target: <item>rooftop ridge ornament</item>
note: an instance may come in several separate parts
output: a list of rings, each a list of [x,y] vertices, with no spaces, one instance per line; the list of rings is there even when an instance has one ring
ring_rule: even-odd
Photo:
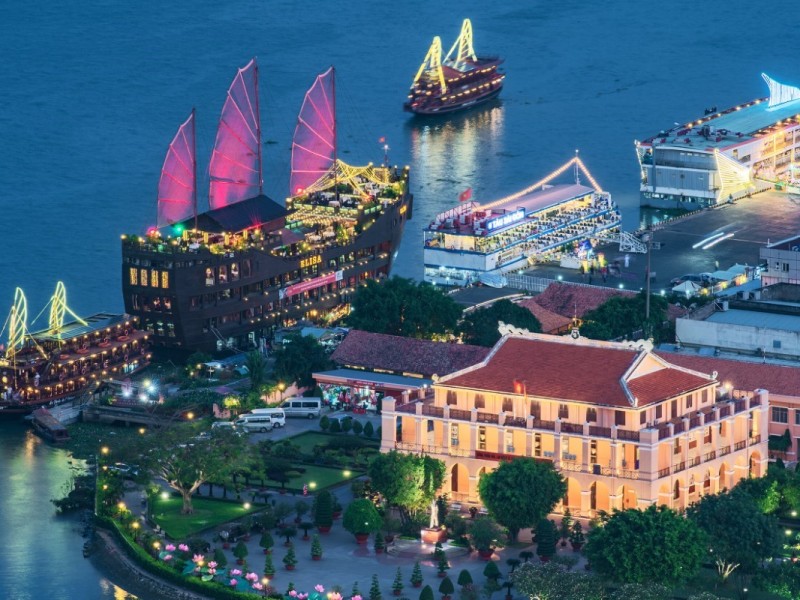
[[[800,88],[793,86],[783,84],[769,77],[766,73],[760,74],[768,86],[770,94],[768,106],[769,111],[779,106],[796,100],[800,100]]]
[[[416,83],[424,73],[431,75],[439,84],[441,89],[441,93],[445,93],[447,89],[444,76],[442,69],[442,62],[441,58],[442,52],[441,37],[435,36],[429,49],[413,81],[412,85]]]
[[[449,51],[444,61],[444,64],[451,66],[460,72],[468,61],[477,61],[473,46],[473,34],[471,22],[469,18],[463,20],[460,33],[457,39]],[[451,60],[451,55],[457,50],[455,58]]]

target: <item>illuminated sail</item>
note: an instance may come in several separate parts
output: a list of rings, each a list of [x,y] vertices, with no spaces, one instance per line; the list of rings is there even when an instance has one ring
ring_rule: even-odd
[[[21,288],[16,288],[15,292],[14,303],[11,310],[8,321],[8,342],[5,354],[6,358],[13,360],[17,350],[23,346],[27,329],[27,301]]]
[[[209,204],[211,209],[217,209],[256,196],[262,192],[261,138],[259,110],[256,62],[254,58],[248,65],[239,70],[229,89],[226,101],[223,107],[209,168],[210,176]]]
[[[447,91],[445,80],[441,65],[441,57],[442,51],[441,40],[439,36],[435,36],[431,45],[413,81],[412,85],[417,83],[424,73],[428,79],[439,84],[442,94]]]
[[[318,77],[306,94],[299,114],[292,145],[290,195],[294,196],[302,192],[328,172],[335,161],[336,153],[335,109],[335,91],[334,68],[332,67]]]
[[[72,311],[68,306],[66,300],[66,287],[60,280],[57,284],[55,292],[50,300],[49,327],[49,331],[60,339],[64,321],[65,314],[68,313],[84,326],[88,324]]]
[[[195,110],[180,127],[176,135],[170,144],[162,169],[158,187],[158,218],[157,223],[159,227],[182,221],[196,213],[196,167],[195,144]]]
[[[462,71],[468,67],[468,63],[477,61],[473,46],[473,36],[472,27],[470,19],[464,19],[459,36],[449,51],[443,63],[457,70]]]

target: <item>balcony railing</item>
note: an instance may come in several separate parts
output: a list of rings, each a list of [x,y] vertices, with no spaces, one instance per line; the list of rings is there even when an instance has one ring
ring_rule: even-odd
[[[462,420],[467,421],[471,421],[471,411],[461,409],[457,409],[451,408],[449,412],[451,420],[452,419]]]
[[[442,418],[444,415],[444,411],[443,407],[439,407],[428,404],[423,404],[422,409],[422,415],[437,417]]]
[[[619,429],[617,431],[617,438],[621,440],[633,441],[640,442],[640,432],[636,431],[632,431]]]
[[[551,431],[555,431],[555,421],[546,421],[537,419],[533,421],[533,429],[542,429]]]
[[[746,400],[738,400],[734,402],[735,412],[736,413],[742,412],[743,411],[747,409],[747,404]]]
[[[589,435],[593,437],[600,437],[611,438],[611,428],[598,426],[594,425],[589,425]]]
[[[463,449],[456,447],[450,447],[420,444],[409,442],[396,441],[395,444],[395,449],[422,454],[430,454],[447,455],[459,457],[470,457],[472,453],[467,449]]]
[[[716,455],[717,455],[716,451],[713,451],[706,453],[703,458],[703,461],[706,462],[716,459]]]
[[[720,418],[724,418],[730,416],[731,412],[731,408],[729,404],[720,408]]]
[[[499,415],[497,414],[481,412],[477,412],[477,416],[476,421],[482,423],[486,423],[499,424]]]
[[[411,402],[403,405],[396,406],[395,411],[397,412],[413,414],[416,412],[416,402]]]
[[[694,428],[698,427],[702,424],[699,416],[695,416],[690,419],[689,426],[690,428]]]
[[[664,468],[658,471],[658,479],[662,478],[667,477],[669,476],[671,472],[671,468],[669,467]]]
[[[565,422],[561,422],[561,433],[568,433],[582,435],[583,433],[583,427],[582,425]]]
[[[527,419],[523,417],[506,417],[504,424],[506,426],[523,428],[527,428]]]
[[[738,451],[746,448],[748,443],[746,439],[738,442],[737,441],[734,445],[734,451]]]
[[[701,458],[702,457],[699,456],[692,458],[688,461],[688,465],[690,468],[693,467],[698,466],[701,462]]]
[[[729,454],[730,454],[731,450],[730,446],[725,446],[719,449],[719,456],[725,456]]]
[[[752,444],[757,444],[761,442],[761,435],[759,434],[752,436],[750,442]]]
[[[675,473],[680,472],[686,469],[687,465],[686,461],[675,464],[673,467],[673,472]]]

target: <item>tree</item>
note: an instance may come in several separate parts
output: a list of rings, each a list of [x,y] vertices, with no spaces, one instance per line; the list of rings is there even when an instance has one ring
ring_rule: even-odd
[[[319,536],[315,534],[312,539],[311,547],[310,552],[311,556],[318,559],[322,557],[323,551],[321,543]]]
[[[595,339],[608,340],[628,335],[637,330],[643,330],[647,338],[658,330],[666,319],[668,303],[663,296],[650,294],[650,319],[645,319],[646,292],[642,291],[635,296],[621,295],[611,297],[595,309],[584,314],[581,335]]]
[[[409,337],[428,339],[453,332],[456,328],[461,312],[461,307],[451,298],[429,283],[418,283],[410,279],[394,277],[382,282],[367,280],[366,286],[358,288],[352,304],[352,311],[348,318],[348,324],[354,328],[379,333]]]
[[[239,564],[242,564],[244,560],[247,556],[249,551],[247,546],[244,542],[240,540],[234,548],[233,552],[234,556],[238,559]]]
[[[462,569],[459,574],[457,581],[458,585],[463,586],[474,583],[472,577],[469,571],[465,569]]]
[[[599,526],[589,531],[586,554],[594,569],[604,577],[622,583],[642,583],[649,582],[673,585],[693,576],[698,570],[702,561],[707,555],[707,539],[705,533],[692,521],[664,506],[650,506],[645,510],[616,511]]]
[[[364,426],[363,431],[364,436],[368,438],[372,437],[374,433],[374,427],[371,422],[368,421]]]
[[[369,600],[382,600],[382,595],[377,575],[373,574],[370,587],[369,594]]]
[[[561,542],[562,547],[566,545],[567,540],[570,534],[573,523],[574,522],[569,508],[565,509],[559,528],[559,535]]]
[[[401,568],[398,567],[393,581],[392,588],[393,592],[397,597],[401,594],[404,587],[402,576]]]
[[[333,501],[331,493],[327,490],[322,490],[317,496],[313,508],[314,523],[317,527],[324,528],[330,528],[333,521]]]
[[[155,478],[163,479],[171,488],[180,493],[183,500],[182,514],[189,514],[193,513],[192,496],[206,481],[222,481],[229,476],[233,468],[242,461],[247,454],[247,442],[233,432],[222,429],[212,429],[207,439],[193,439],[196,433],[192,427],[182,424],[168,428],[162,428],[156,433],[150,433],[139,438],[143,446],[139,452],[141,465]]]
[[[423,581],[423,577],[419,561],[416,561],[412,570],[412,575],[411,573],[410,581],[414,587],[419,587]]]
[[[556,531],[554,525],[550,520],[543,518],[538,523],[536,528],[537,538],[537,554],[544,563],[556,554]]]
[[[266,359],[262,353],[256,350],[253,350],[247,354],[245,365],[247,367],[250,379],[251,390],[259,392],[266,378],[266,367],[267,363]]]
[[[221,548],[215,548],[213,555],[213,560],[217,563],[219,568],[224,568],[227,564],[227,558],[224,552]]]
[[[264,575],[269,578],[273,577],[275,573],[275,569],[272,558],[272,554],[266,554],[265,560]]]
[[[409,523],[411,515],[429,507],[445,478],[445,466],[442,461],[428,456],[414,455],[392,451],[376,455],[371,459],[368,470],[372,488],[381,494],[388,503],[398,507],[403,523]]]
[[[427,584],[422,590],[419,597],[419,600],[434,600],[434,593],[432,588]]]
[[[343,515],[343,526],[346,530],[355,535],[364,534],[368,534],[379,531],[382,525],[382,519],[375,506],[372,502],[364,498],[354,500],[349,504]]]
[[[497,581],[501,577],[501,573],[495,561],[488,561],[483,571],[483,575],[489,580]]]
[[[267,555],[271,550],[274,545],[274,540],[271,535],[268,531],[264,531],[259,541],[259,546],[263,548]]]
[[[566,482],[550,463],[540,463],[531,458],[517,458],[509,462],[504,462],[494,471],[481,477],[479,484],[479,494],[483,503],[497,522],[508,528],[512,542],[516,540],[520,529],[531,527],[551,512],[556,503],[563,498],[567,490]],[[515,510],[508,510],[508,506],[513,506]]]
[[[751,496],[737,487],[733,491],[721,493],[717,495],[706,495],[687,509],[687,516],[699,526],[708,536],[710,550],[720,576],[724,582],[738,566],[746,573],[753,573],[761,561],[777,554],[780,550],[781,543],[776,518],[764,514]]]
[[[355,435],[358,436],[363,432],[364,428],[363,424],[359,421],[358,420],[354,420],[352,424],[352,430]]]
[[[297,334],[293,334],[286,339],[284,344],[275,351],[274,376],[287,383],[295,382],[299,385],[309,387],[314,385],[312,373],[316,371],[323,371],[329,368],[331,364],[329,357],[322,346],[314,337]]]
[[[472,544],[479,552],[483,552],[490,553],[497,544],[500,537],[504,531],[497,525],[493,519],[487,516],[476,518],[469,526],[469,532]]]
[[[525,563],[516,570],[511,579],[515,587],[524,597],[542,600],[606,600],[606,596],[603,583],[594,576],[577,572],[570,572],[561,565],[554,562],[546,563]]]
[[[293,545],[289,545],[288,549],[286,554],[282,560],[285,566],[290,570],[297,564],[297,560],[295,551]]]
[[[476,309],[466,314],[459,325],[458,330],[465,343],[489,347],[493,346],[501,337],[498,327],[500,322],[526,329],[532,332],[541,332],[541,324],[531,311],[508,300],[504,299],[496,302],[489,307]]]
[[[450,595],[454,593],[455,589],[453,583],[449,577],[444,577],[441,582],[439,586],[439,592],[442,594],[443,598],[449,598]]]

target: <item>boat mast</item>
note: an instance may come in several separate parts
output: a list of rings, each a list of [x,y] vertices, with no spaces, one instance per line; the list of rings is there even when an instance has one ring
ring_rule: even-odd
[[[262,154],[261,129],[260,122],[260,109],[258,79],[258,67],[257,62],[254,65],[254,77],[255,99],[255,114],[256,128],[258,151],[257,149],[259,181],[259,195],[263,195],[263,177]]]
[[[192,128],[193,158],[193,201],[194,223],[194,230],[197,231],[198,227],[198,212],[197,189],[197,172],[196,149],[196,129],[195,108],[193,107],[191,115],[192,119]]]

